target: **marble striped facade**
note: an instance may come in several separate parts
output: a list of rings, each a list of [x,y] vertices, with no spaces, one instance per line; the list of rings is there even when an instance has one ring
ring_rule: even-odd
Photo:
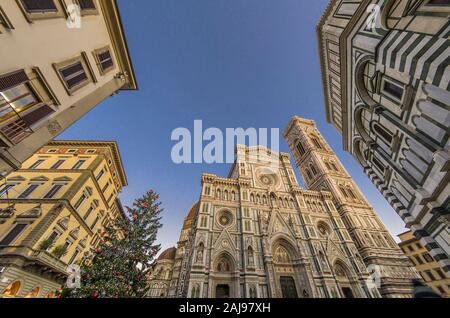
[[[450,147],[449,143],[450,121],[450,5],[439,5],[428,0],[410,0],[352,1],[332,0],[318,25],[318,32],[327,118],[342,134],[344,149],[352,153],[362,166],[364,171],[383,195],[447,273],[450,271],[450,197]],[[367,28],[367,22],[371,15],[375,16],[376,27],[372,29]]]

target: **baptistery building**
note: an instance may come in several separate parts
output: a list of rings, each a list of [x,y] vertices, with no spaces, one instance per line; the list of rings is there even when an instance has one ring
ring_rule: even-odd
[[[365,173],[412,231],[414,235],[448,274],[450,267],[450,150],[449,142],[450,128],[450,0],[373,0],[355,1],[331,0],[317,28],[327,120],[342,134],[344,149],[352,154],[363,168]]]
[[[187,213],[177,246],[162,253],[155,263],[149,278],[151,287],[148,297],[230,298],[298,298],[411,297],[411,278],[417,277],[417,273],[395,243],[337,159],[322,139],[317,139],[330,153],[326,157],[323,149],[315,149],[313,139],[304,139],[301,130],[309,137],[312,131],[319,138],[314,122],[297,118],[290,123],[285,138],[296,148],[300,139],[309,156],[315,156],[315,151],[324,155],[303,163],[298,161],[302,175],[308,176],[303,167],[315,175],[339,182],[345,178],[346,193],[353,193],[355,199],[343,206],[343,194],[335,192],[333,188],[307,180],[307,190],[299,186],[287,153],[278,153],[261,146],[249,147],[238,145],[236,149],[236,160],[226,178],[206,173],[201,176],[201,193],[198,200]],[[350,224],[348,214],[356,215]],[[339,170],[324,170],[329,165]],[[365,242],[365,234],[373,240]],[[360,223],[354,225],[361,214]]]

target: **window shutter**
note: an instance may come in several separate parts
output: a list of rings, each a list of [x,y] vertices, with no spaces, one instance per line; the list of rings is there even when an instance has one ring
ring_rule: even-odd
[[[17,224],[8,234],[0,243],[0,246],[6,246],[12,243],[16,238],[24,229],[27,225],[25,224]]]
[[[0,91],[3,91],[19,85],[28,82],[28,78],[24,70],[20,70],[14,72],[3,75],[0,75]]]
[[[53,0],[21,0],[24,5],[25,9],[29,12],[53,11],[58,11]]]
[[[96,9],[95,5],[94,0],[78,0],[80,7],[83,10],[94,10]]]
[[[42,105],[42,106],[25,115],[21,116],[23,121],[29,126],[31,126],[46,117],[55,111],[52,108],[47,105]]]

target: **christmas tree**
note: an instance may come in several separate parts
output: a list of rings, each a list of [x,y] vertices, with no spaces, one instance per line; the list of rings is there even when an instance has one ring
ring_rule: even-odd
[[[101,242],[92,253],[92,257],[87,258],[81,265],[81,273],[80,288],[68,289],[63,289],[60,297],[79,298],[131,298],[144,297],[149,289],[147,277],[149,266],[160,249],[160,245],[155,245],[158,229],[162,226],[160,222],[161,205],[158,194],[153,191],[149,191],[141,198],[135,200],[132,206],[126,208],[127,218],[118,218],[114,223],[107,226],[101,234]]]

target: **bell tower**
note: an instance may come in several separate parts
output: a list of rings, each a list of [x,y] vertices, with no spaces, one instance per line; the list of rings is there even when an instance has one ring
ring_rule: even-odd
[[[381,285],[380,292],[385,297],[396,297],[404,295],[411,295],[411,279],[418,277],[417,272],[395,242],[352,178],[345,169],[333,151],[319,132],[314,121],[305,119],[295,116],[290,121],[284,135],[293,155],[297,167],[305,183],[307,189],[319,191],[329,191],[332,195],[334,203],[367,267],[381,277]]]

